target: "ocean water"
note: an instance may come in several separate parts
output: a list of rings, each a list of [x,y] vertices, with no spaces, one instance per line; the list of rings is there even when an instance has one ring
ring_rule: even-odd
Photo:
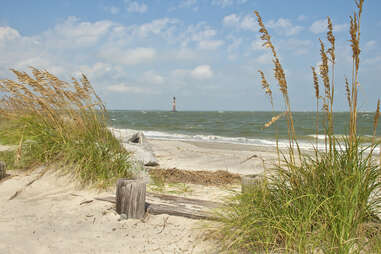
[[[287,146],[288,142],[288,126],[287,121],[284,117],[268,128],[264,128],[264,124],[269,121],[272,117],[279,113],[267,112],[234,112],[226,111],[204,112],[193,112],[189,111],[179,112],[155,111],[136,111],[114,110],[109,112],[110,121],[109,123],[110,127],[124,130],[143,131],[147,137],[159,139],[194,140],[209,142],[222,142],[271,146],[275,145],[276,135],[280,140],[280,146]],[[297,112],[293,114],[295,122],[295,131],[301,146],[312,148],[316,135],[316,112]],[[360,136],[370,138],[373,133],[373,125],[374,113],[359,113],[358,118],[358,132]],[[348,127],[349,113],[339,112],[334,114],[334,134],[340,136],[347,134]],[[323,121],[325,114],[319,113],[320,126],[318,138],[320,142],[324,142],[324,128]],[[378,128],[378,133],[381,133],[381,128]]]

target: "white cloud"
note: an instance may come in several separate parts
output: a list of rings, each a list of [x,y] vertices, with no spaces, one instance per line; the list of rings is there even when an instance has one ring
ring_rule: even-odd
[[[194,11],[198,11],[199,9],[198,0],[181,0],[178,5],[171,6],[168,10],[169,12],[174,11],[178,9],[185,8],[190,8]]]
[[[194,59],[198,56],[197,55],[194,50],[192,50],[188,48],[181,48],[180,50],[176,50],[175,57],[176,59],[183,60],[189,60]]]
[[[210,50],[214,50],[218,48],[219,47],[224,44],[224,41],[220,40],[203,40],[199,42],[199,48],[201,49]]]
[[[212,78],[214,74],[210,65],[198,65],[200,66],[196,66],[193,70],[185,69],[176,69],[171,72],[171,76],[173,80],[176,80],[176,82],[180,82],[184,83],[184,81],[190,78],[200,80],[204,80]]]
[[[228,58],[229,60],[233,60],[237,58],[237,52],[239,48],[243,41],[243,39],[238,37],[233,36],[229,36],[228,39],[232,41],[231,42],[228,46],[227,48],[228,54]]]
[[[223,19],[223,24],[227,26],[231,26],[236,28],[239,29],[253,31],[258,31],[259,28],[255,19],[253,15],[240,16],[234,13],[233,14],[226,16]]]
[[[10,27],[6,26],[2,27],[0,25],[0,44],[3,40],[3,42],[10,40],[13,40],[19,38],[20,36],[19,32],[16,30]]]
[[[158,74],[153,71],[145,71],[143,75],[143,81],[152,84],[159,85],[164,83],[165,81],[164,77]]]
[[[135,1],[125,0],[125,2],[127,5],[127,11],[129,12],[140,13],[144,13],[146,12],[148,8],[146,4],[137,2]]]
[[[118,48],[113,48],[111,45],[110,47],[103,49],[99,55],[101,57],[106,60],[116,64],[133,65],[152,61],[155,58],[156,54],[156,50],[152,48],[141,48],[143,47],[133,49],[129,49],[125,50]]]
[[[241,44],[242,44],[243,40],[242,38],[231,37],[230,40],[231,38],[232,42],[228,47],[228,51],[230,52],[235,50],[238,49]]]
[[[320,20],[318,20],[313,23],[310,27],[310,31],[316,34],[326,32],[327,26],[327,21],[324,19]]]
[[[274,29],[280,34],[282,34],[288,36],[296,35],[297,34],[304,29],[302,26],[293,25],[291,21],[288,19],[280,18],[276,21],[272,20],[268,23],[268,27]]]
[[[113,92],[131,93],[138,94],[147,94],[152,93],[152,91],[146,88],[143,88],[134,86],[130,86],[124,83],[119,83],[121,84],[117,84],[109,86],[106,89]]]
[[[333,32],[340,32],[348,30],[348,26],[349,28],[348,24],[334,24],[333,27]]]
[[[158,35],[164,33],[168,34],[169,33],[174,29],[170,27],[179,22],[177,19],[165,18],[161,18],[163,19],[158,19],[151,21],[153,22],[145,23],[137,27],[134,27],[134,31],[138,33],[140,36],[145,37],[150,35],[151,34]]]
[[[302,40],[291,38],[282,43],[283,45],[281,46],[289,50],[290,50],[294,51],[292,52],[298,55],[304,55],[308,53],[313,44],[310,40]]]
[[[254,31],[257,31],[259,27],[254,17],[255,16],[250,15],[246,15],[242,20],[240,25],[242,29]]]
[[[198,0],[184,0],[181,2],[180,3],[177,8],[191,8],[195,11],[197,11],[199,7],[198,8],[197,1]],[[175,7],[173,10],[176,9]]]
[[[79,72],[75,74],[85,73],[83,74],[87,75],[89,78],[93,79],[101,77],[112,70],[112,69],[111,65],[106,63],[101,62],[97,62],[92,65],[80,65],[79,68]]]
[[[115,15],[119,13],[120,11],[120,9],[118,7],[114,6],[107,6],[103,8],[105,9],[104,10],[112,14],[113,15]]]
[[[199,49],[210,49],[212,50],[216,49],[221,46],[224,42],[223,40],[219,40],[215,38],[217,34],[217,31],[202,21],[201,23],[194,25],[189,25],[184,33],[179,37],[181,39],[178,39],[181,44],[184,48],[188,47],[191,42],[195,42]]]
[[[374,48],[376,46],[377,42],[375,40],[371,40],[367,42],[366,43],[364,49],[366,50],[370,50]]]
[[[214,5],[219,6],[223,8],[236,4],[244,4],[248,1],[246,0],[212,0],[212,5]]]
[[[113,22],[106,20],[94,22],[80,22],[78,18],[74,17],[68,17],[64,22],[64,23],[56,25],[54,29],[44,33],[44,38],[42,40],[44,43],[47,39],[51,42],[50,46],[55,48],[76,47],[85,47],[93,45],[103,36],[110,31],[111,27],[113,26]]]
[[[266,49],[263,45],[264,42],[259,38],[257,39],[253,41],[252,40],[251,47],[254,50],[264,50]]]
[[[199,66],[198,66],[191,71],[191,73],[190,73],[193,78],[200,79],[200,80],[212,78],[214,74],[211,68],[211,66],[207,65],[201,65]]]
[[[316,34],[323,33],[328,31],[328,24],[326,19],[322,19],[314,22],[313,23],[310,27],[310,31]],[[335,32],[339,32],[344,31],[348,29],[348,25],[346,24],[333,24],[333,31]]]
[[[265,53],[261,55],[255,59],[255,62],[262,64],[271,64],[272,62],[272,54],[270,52],[266,52],[268,53]]]
[[[176,69],[172,71],[171,72],[172,79],[173,78],[177,80],[180,79],[184,79],[190,72],[189,70],[181,69]]]
[[[226,25],[230,26],[234,26],[238,24],[239,24],[240,20],[240,18],[237,14],[233,13],[233,14],[226,16],[223,18],[223,23]]]

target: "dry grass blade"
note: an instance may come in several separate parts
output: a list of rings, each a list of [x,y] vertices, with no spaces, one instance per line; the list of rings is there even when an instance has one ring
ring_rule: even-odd
[[[351,90],[350,92],[349,82],[347,78],[345,78],[345,83],[346,95],[349,107],[350,108],[352,107],[351,96]]]
[[[268,128],[269,127],[277,121],[288,112],[283,112],[273,117],[272,118],[271,120],[266,123],[265,122],[264,128]]]
[[[318,76],[316,72],[315,67],[311,67],[313,75],[313,82],[315,91],[315,95],[316,99],[319,99],[320,96],[319,91],[319,87]]]
[[[271,91],[270,86],[266,79],[264,74],[263,71],[259,70],[258,72],[260,73],[261,77],[261,81],[262,87],[265,91],[266,95],[267,93],[272,100],[272,89]]]

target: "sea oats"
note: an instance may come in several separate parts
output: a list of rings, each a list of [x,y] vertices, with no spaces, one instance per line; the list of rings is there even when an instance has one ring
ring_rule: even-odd
[[[283,116],[287,113],[285,112],[283,112],[273,117],[272,118],[269,122],[265,123],[264,128],[268,128],[269,127]]]

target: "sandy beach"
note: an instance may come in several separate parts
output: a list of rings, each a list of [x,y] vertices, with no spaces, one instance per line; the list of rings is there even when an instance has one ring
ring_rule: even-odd
[[[46,168],[42,167],[29,172],[8,171],[9,176],[0,182],[0,253],[217,253],[218,249],[214,242],[203,237],[202,223],[196,220],[166,215],[148,215],[144,220],[119,220],[120,216],[115,212],[113,204],[93,199],[97,197],[114,195],[115,189],[101,192],[87,189],[81,189],[67,176],[60,175],[54,170],[48,170],[45,174]],[[242,145],[202,142],[155,140],[150,139],[152,149],[160,164],[159,168],[173,168],[191,170],[225,170],[233,173],[246,174],[262,173],[264,165],[271,165],[272,161],[276,158],[276,154],[268,148]],[[231,189],[239,190],[239,186],[207,186],[188,184],[186,191],[177,195],[215,201],[219,200],[231,194]],[[249,156],[254,158],[244,162]],[[9,199],[17,193],[16,197]]]

